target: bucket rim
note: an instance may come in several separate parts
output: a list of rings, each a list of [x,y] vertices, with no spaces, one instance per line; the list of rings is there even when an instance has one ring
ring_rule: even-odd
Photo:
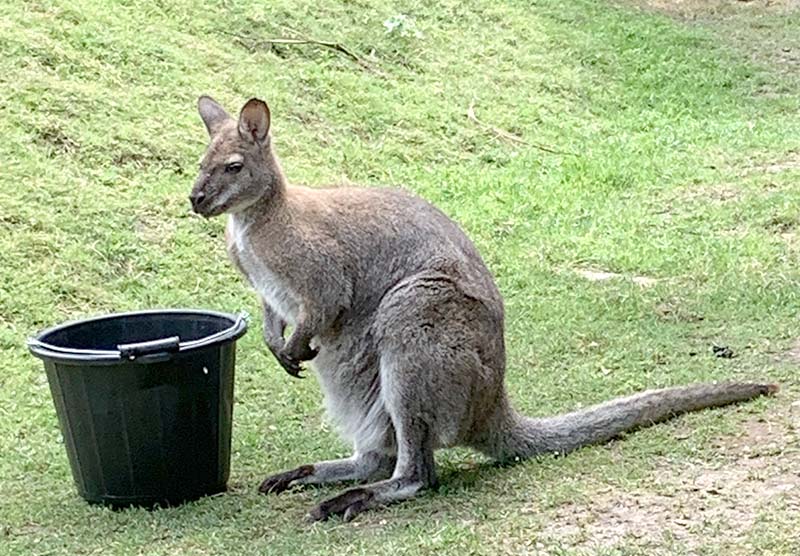
[[[191,315],[216,317],[230,321],[231,325],[227,328],[199,339],[181,342],[176,340],[174,348],[155,355],[162,360],[168,355],[187,352],[207,347],[214,344],[238,340],[247,330],[247,322],[249,315],[243,311],[235,314],[203,309],[153,309],[105,314],[66,322],[48,328],[29,338],[26,343],[31,353],[42,359],[68,363],[116,363],[136,359],[135,355],[125,355],[120,349],[106,350],[79,349],[56,346],[43,341],[43,338],[71,327],[110,319],[154,315]],[[145,361],[155,358],[145,354],[140,360]]]

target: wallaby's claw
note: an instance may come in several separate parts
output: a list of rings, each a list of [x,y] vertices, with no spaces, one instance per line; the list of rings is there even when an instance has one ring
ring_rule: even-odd
[[[265,478],[259,487],[259,492],[263,494],[278,494],[292,487],[294,483],[298,480],[313,474],[315,468],[311,465],[304,465],[293,470],[273,475]]]
[[[258,489],[261,494],[279,494],[290,488],[291,485],[294,479],[287,478],[282,474],[278,474],[267,478],[263,480]]]
[[[277,360],[288,374],[296,378],[305,378],[301,373],[304,370],[301,366],[301,360],[289,356],[283,350],[274,354]]]
[[[284,368],[289,375],[298,379],[302,379],[306,377],[301,373],[305,370],[299,365],[299,362],[294,361],[290,361],[283,365]]]
[[[277,351],[273,351],[273,353],[287,373],[296,378],[306,378],[301,373],[306,370],[300,366],[302,362],[312,360],[318,353],[318,349],[314,349],[307,345],[297,353],[296,349],[292,352],[287,351],[287,346]]]
[[[355,488],[346,491],[339,495],[325,501],[316,506],[307,514],[306,519],[309,522],[325,521],[334,516],[341,516],[344,521],[348,522],[354,519],[357,515],[370,508],[374,495],[371,491],[365,488]]]

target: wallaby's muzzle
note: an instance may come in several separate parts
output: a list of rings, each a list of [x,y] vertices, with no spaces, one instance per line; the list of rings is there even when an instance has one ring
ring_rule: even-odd
[[[193,192],[193,191],[189,198],[194,212],[200,214],[200,208],[205,200],[206,196],[202,191]]]
[[[201,171],[201,173],[195,181],[192,188],[189,198],[193,211],[198,214],[206,216],[213,197],[206,194],[207,184],[209,176],[206,172]]]

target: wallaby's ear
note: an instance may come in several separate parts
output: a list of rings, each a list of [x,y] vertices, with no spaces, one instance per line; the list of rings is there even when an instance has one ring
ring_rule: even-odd
[[[240,114],[238,126],[239,134],[243,139],[253,141],[257,143],[263,143],[268,136],[270,125],[270,112],[269,108],[265,102],[256,98],[252,98],[243,107]]]
[[[208,96],[204,95],[198,98],[198,110],[210,136],[214,136],[224,122],[230,118],[226,111],[215,100]]]

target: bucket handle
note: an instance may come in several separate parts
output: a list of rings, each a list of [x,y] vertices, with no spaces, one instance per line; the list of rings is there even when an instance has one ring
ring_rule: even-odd
[[[41,351],[70,356],[80,356],[90,360],[103,360],[123,358],[134,360],[138,358],[140,362],[150,362],[168,359],[173,354],[184,350],[206,346],[247,326],[250,315],[245,311],[241,311],[232,325],[224,330],[200,339],[185,342],[181,342],[178,336],[146,342],[118,345],[116,350],[99,350],[66,348],[45,343],[35,338],[28,338],[26,342],[29,348]],[[141,359],[144,355],[147,359]]]
[[[180,347],[180,338],[177,336],[167,338],[142,342],[116,345],[121,357],[132,360],[142,357],[146,357],[148,361],[154,361],[168,359],[170,355],[179,351]]]
[[[225,337],[236,331],[245,323],[249,320],[249,313],[242,311],[238,315],[233,325],[221,331],[201,339],[183,342],[179,345],[181,350],[199,347],[214,343],[216,341],[220,338]]]

